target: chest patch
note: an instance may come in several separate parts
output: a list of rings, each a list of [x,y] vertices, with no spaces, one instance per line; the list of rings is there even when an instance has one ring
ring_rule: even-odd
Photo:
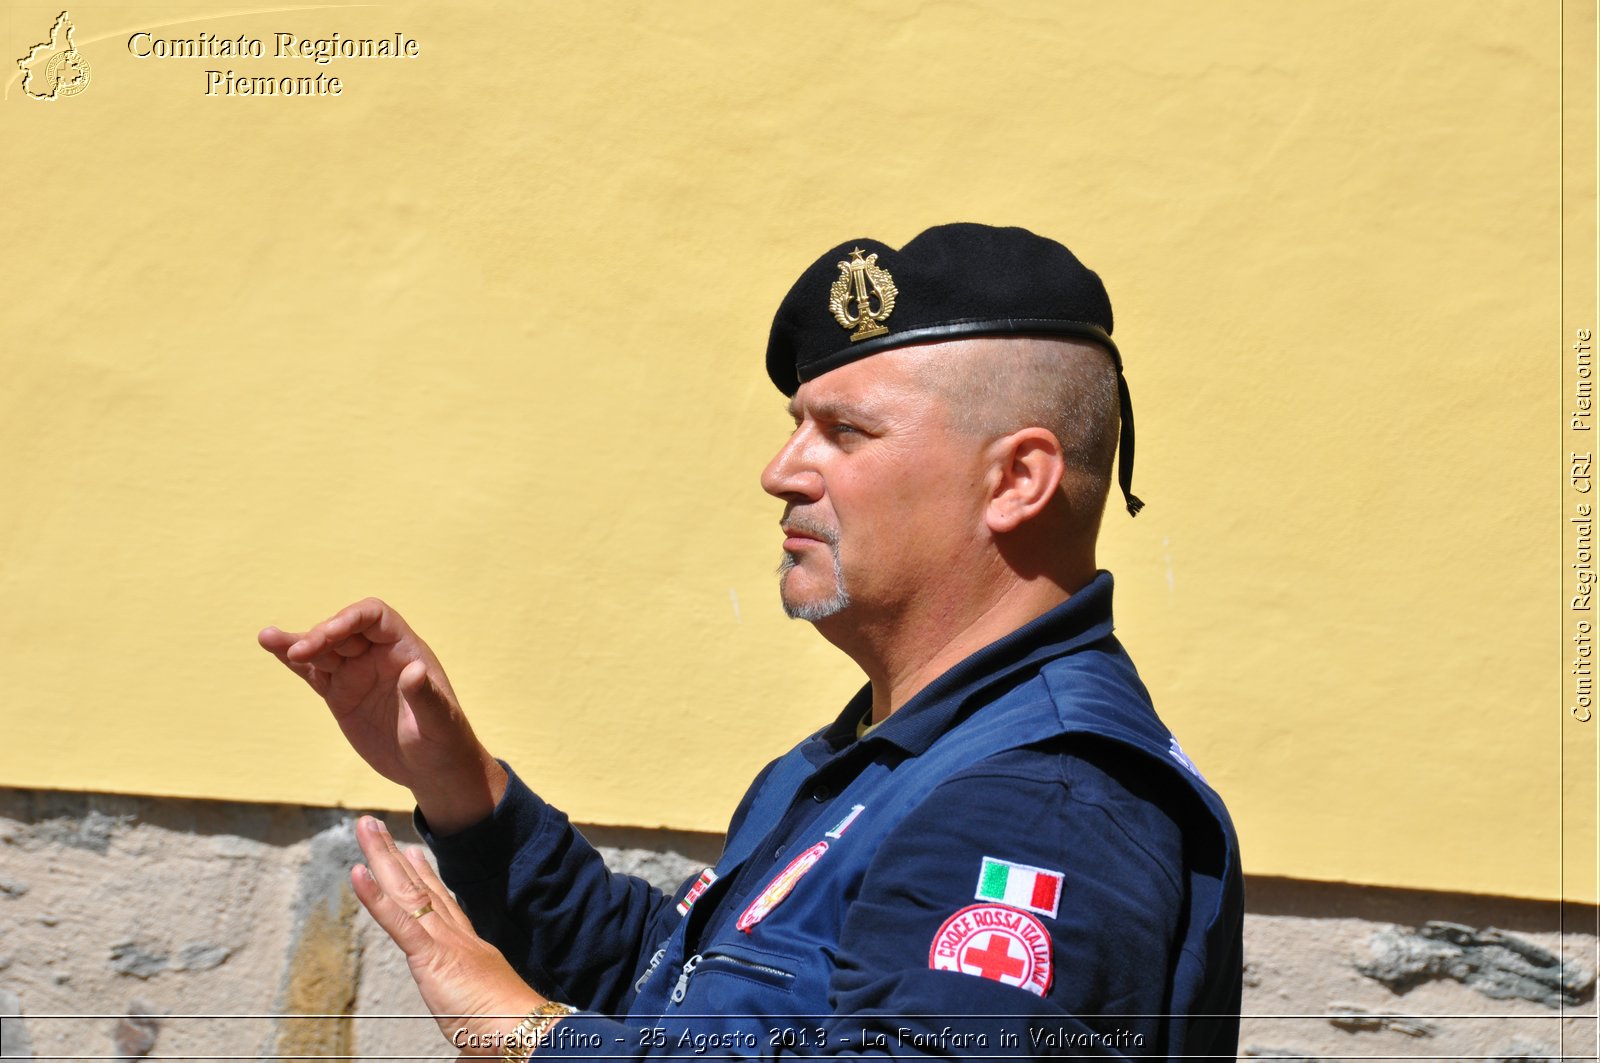
[[[697,900],[718,877],[713,868],[707,867],[702,871],[684,897],[676,906],[678,914],[686,916]]]
[[[841,838],[844,834],[866,808],[864,804],[855,804],[844,818],[825,834],[826,838],[837,839]]]
[[[828,841],[820,841],[799,855],[764,888],[739,917],[736,926],[739,931],[748,933],[788,896],[800,879],[819,861],[829,848]]]
[[[1027,913],[997,904],[975,904],[962,909],[948,918],[936,933],[929,954],[929,967],[935,970],[954,971],[985,978],[1021,988],[1042,998],[1051,986],[1053,971],[1050,936],[1039,920]]]

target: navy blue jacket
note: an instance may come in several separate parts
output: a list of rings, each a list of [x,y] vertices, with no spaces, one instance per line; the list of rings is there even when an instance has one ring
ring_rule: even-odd
[[[739,805],[717,868],[668,896],[635,878],[613,875],[566,819],[515,779],[490,819],[449,837],[425,836],[473,923],[541,992],[586,1010],[560,1023],[535,1056],[856,1054],[1010,1057],[1080,1055],[1235,1058],[1241,981],[1242,893],[1236,837],[1224,807],[1157,718],[1129,658],[1111,632],[1111,576],[1103,572],[1069,601],[956,665],[861,739],[855,733],[870,704],[870,690],[858,694],[836,721],[763,770]]]

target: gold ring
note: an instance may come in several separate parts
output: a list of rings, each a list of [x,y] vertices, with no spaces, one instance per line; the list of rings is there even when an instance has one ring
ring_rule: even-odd
[[[430,913],[434,910],[431,900],[419,908],[411,912],[410,915],[413,919],[419,919],[423,916]]]

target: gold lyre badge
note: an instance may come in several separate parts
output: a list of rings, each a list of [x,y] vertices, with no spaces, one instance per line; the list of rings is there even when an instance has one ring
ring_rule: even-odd
[[[898,292],[888,271],[877,265],[877,253],[863,257],[860,248],[851,251],[852,259],[837,263],[841,273],[830,288],[829,309],[842,327],[856,329],[849,338],[852,342],[886,333],[888,329],[881,324],[892,313]],[[877,298],[877,310],[872,309],[872,294]]]

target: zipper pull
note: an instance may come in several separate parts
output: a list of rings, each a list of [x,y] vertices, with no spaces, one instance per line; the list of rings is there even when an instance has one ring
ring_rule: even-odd
[[[685,998],[690,974],[700,963],[703,957],[699,954],[695,954],[688,959],[683,966],[679,979],[671,994],[671,1001],[675,1004],[681,1004]]]
[[[637,993],[641,992],[644,985],[653,974],[666,954],[667,946],[663,944],[653,955],[646,969],[635,983],[634,990]]]

